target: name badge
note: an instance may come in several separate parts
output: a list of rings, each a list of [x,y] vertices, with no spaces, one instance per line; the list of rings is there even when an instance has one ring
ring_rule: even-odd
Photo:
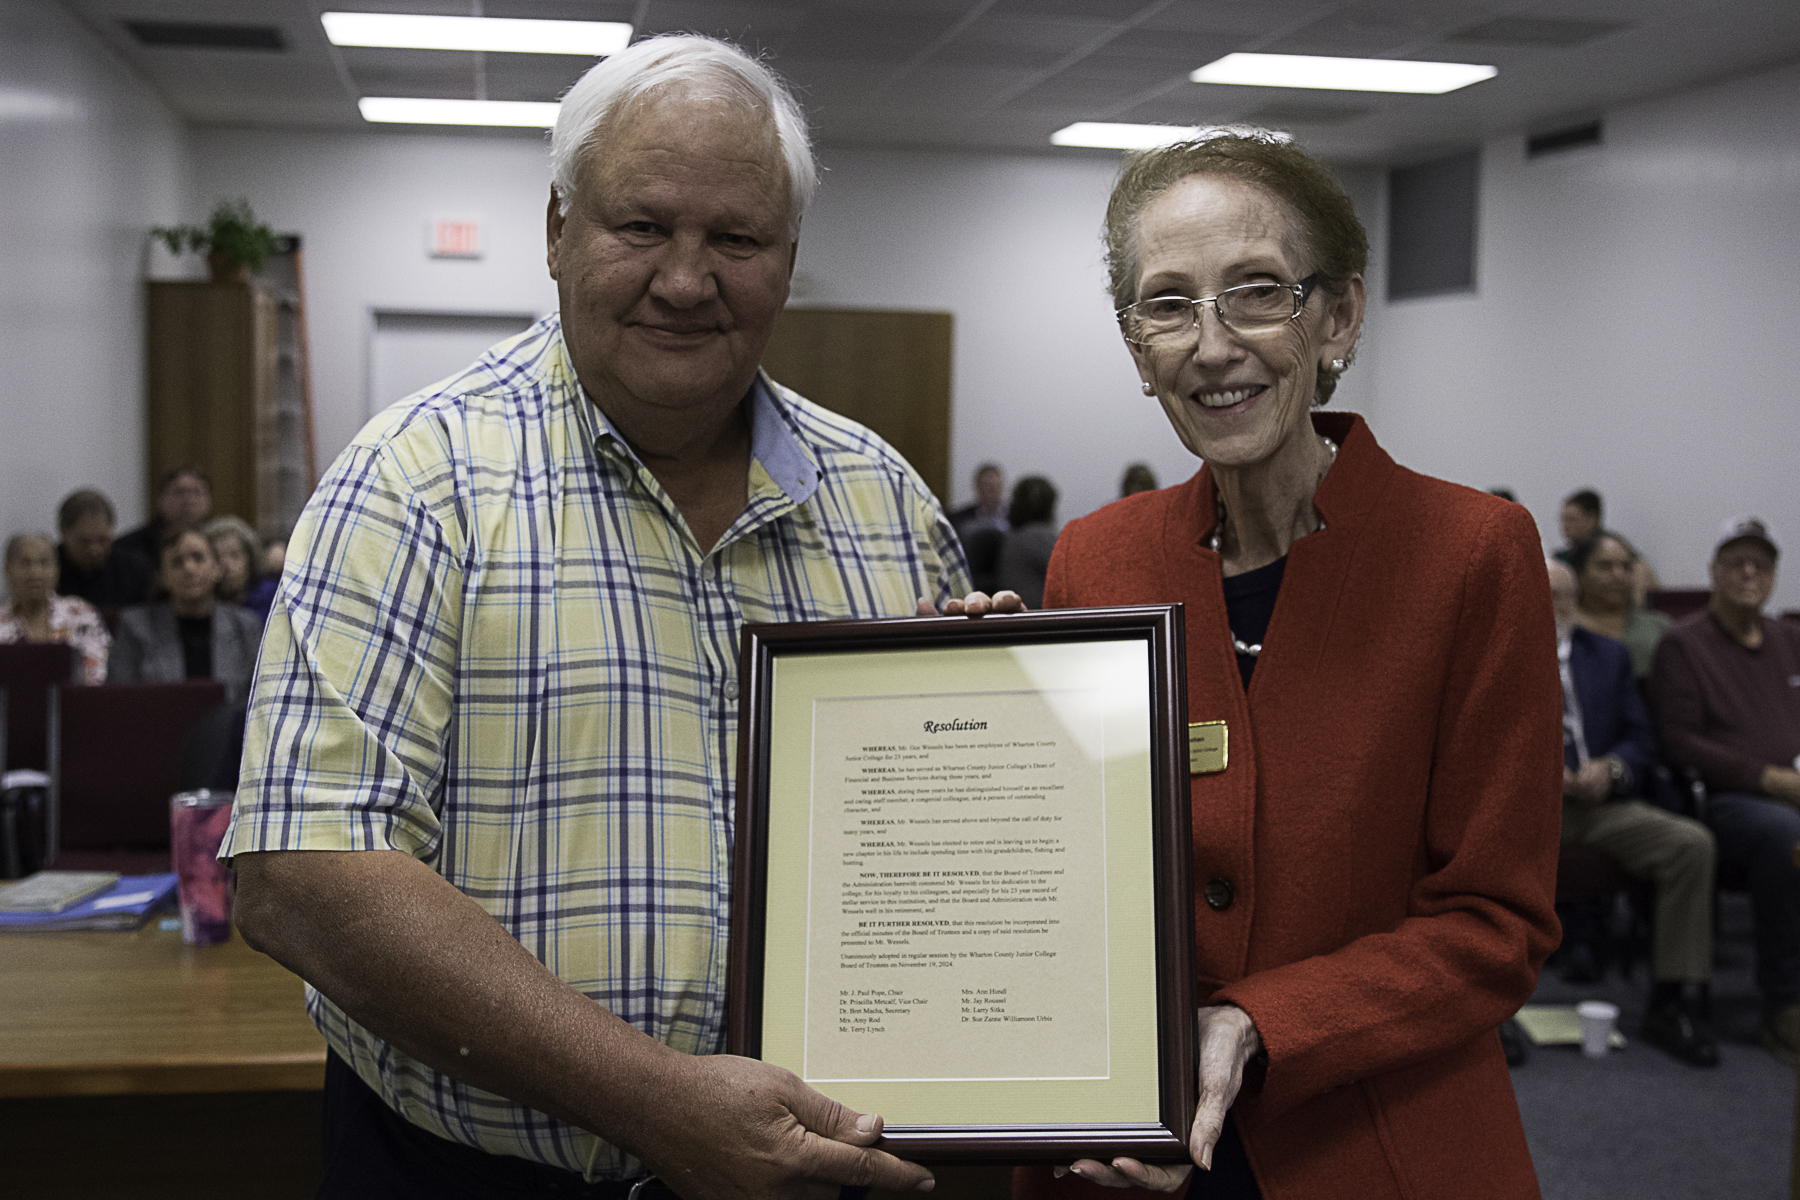
[[[1228,729],[1225,721],[1210,721],[1188,724],[1190,774],[1205,774],[1222,772],[1227,769],[1229,749]]]

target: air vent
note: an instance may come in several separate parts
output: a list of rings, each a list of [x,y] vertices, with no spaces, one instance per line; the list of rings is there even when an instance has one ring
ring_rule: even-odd
[[[1502,17],[1476,25],[1446,38],[1448,42],[1543,47],[1566,47],[1580,44],[1627,28],[1626,23],[1572,19],[1524,17]]]
[[[1596,120],[1587,123],[1528,137],[1526,145],[1526,153],[1528,158],[1561,151],[1600,144],[1602,140],[1602,123]]]
[[[151,21],[125,21],[124,26],[141,45],[159,48],[210,49],[280,52],[285,50],[285,42],[278,27],[269,26]]]

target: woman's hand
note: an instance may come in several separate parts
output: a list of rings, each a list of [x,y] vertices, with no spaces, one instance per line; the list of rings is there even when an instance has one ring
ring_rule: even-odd
[[[920,617],[957,616],[979,617],[991,613],[997,615],[1027,612],[1027,606],[1016,592],[1009,590],[999,590],[991,596],[981,591],[973,591],[963,599],[952,599],[947,601],[944,611],[940,614],[935,605],[927,597],[919,597],[916,604],[915,615]]]
[[[1245,1064],[1262,1049],[1260,1036],[1249,1013],[1231,1004],[1201,1008],[1197,1014],[1199,1102],[1188,1145],[1190,1155],[1202,1168],[1210,1170],[1213,1152],[1224,1125],[1225,1116],[1240,1090]],[[1158,1191],[1173,1191],[1188,1177],[1189,1165],[1169,1166],[1146,1164],[1130,1158],[1117,1158],[1109,1165],[1093,1160],[1079,1160],[1069,1169],[1090,1182],[1109,1187],[1140,1187]]]

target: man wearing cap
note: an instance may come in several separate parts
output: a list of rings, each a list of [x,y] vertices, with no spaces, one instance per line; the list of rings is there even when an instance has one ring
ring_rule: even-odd
[[[1765,1001],[1761,1037],[1766,1049],[1791,1065],[1800,1046],[1800,869],[1793,858],[1800,832],[1800,624],[1763,618],[1762,611],[1774,588],[1779,547],[1766,524],[1754,516],[1725,521],[1711,562],[1712,595],[1708,608],[1677,623],[1663,636],[1654,660],[1650,685],[1671,759],[1698,771],[1711,793],[1706,819],[1716,835],[1721,873],[1746,875],[1755,913],[1758,985]]]

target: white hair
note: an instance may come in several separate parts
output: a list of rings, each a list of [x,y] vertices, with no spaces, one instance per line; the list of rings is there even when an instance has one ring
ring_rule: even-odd
[[[790,234],[797,235],[802,216],[818,185],[818,169],[809,138],[805,116],[790,91],[775,73],[730,42],[696,35],[676,34],[645,39],[591,67],[564,95],[550,141],[551,168],[560,211],[566,215],[575,192],[581,156],[603,136],[602,127],[612,121],[625,106],[658,90],[675,85],[697,86],[704,94],[765,113],[773,125],[790,180]]]

